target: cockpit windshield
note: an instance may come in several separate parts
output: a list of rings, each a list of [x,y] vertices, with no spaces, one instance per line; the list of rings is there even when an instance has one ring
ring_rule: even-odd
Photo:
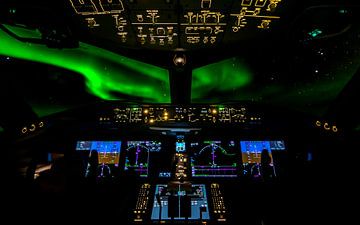
[[[103,100],[118,100],[143,103],[174,103],[174,98],[170,95],[186,95],[186,103],[220,103],[244,101],[270,104],[316,115],[323,115],[353,77],[360,65],[359,50],[359,35],[360,25],[355,17],[359,9],[355,7],[335,6],[319,6],[305,7],[299,3],[291,4],[285,1],[205,1],[181,3],[177,1],[141,1],[136,2],[119,1],[104,2],[71,0],[62,2],[57,0],[55,15],[62,10],[61,6],[65,8],[64,21],[51,17],[50,22],[44,25],[38,19],[48,15],[46,10],[52,7],[46,4],[41,7],[26,8],[9,4],[2,23],[0,33],[0,44],[1,64],[7,68],[9,72],[3,83],[11,84],[14,91],[23,98],[40,117],[77,106]],[[73,42],[74,36],[80,40],[78,47],[65,45]],[[25,15],[34,15],[28,10],[37,10],[40,15],[25,19]],[[171,79],[182,80],[173,86]],[[287,11],[300,12],[295,16],[287,13]],[[63,37],[56,42],[56,32]],[[77,21],[78,24],[63,24],[70,21]],[[137,54],[141,49],[145,49],[143,53]],[[7,23],[9,19],[13,19],[11,23]]]
[[[5,214],[13,218],[14,212],[37,223],[47,217],[94,222],[101,217],[102,223],[112,223],[141,225],[154,224],[250,225],[313,224],[333,223],[335,217],[342,221],[349,216],[340,213],[345,205],[333,199],[352,199],[354,191],[350,190],[357,164],[355,157],[342,157],[356,155],[360,131],[360,111],[358,106],[360,82],[360,2],[329,0],[28,0],[0,0],[0,149],[2,153],[2,180],[9,200],[4,201]],[[100,213],[89,213],[95,207]]]

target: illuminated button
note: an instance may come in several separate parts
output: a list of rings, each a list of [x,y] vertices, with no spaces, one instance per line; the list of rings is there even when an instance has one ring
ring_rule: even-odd
[[[213,114],[216,114],[217,112],[216,108],[215,110],[214,108],[212,111]]]
[[[23,127],[21,131],[24,135],[27,131],[27,127]]]
[[[330,130],[330,127],[328,123],[326,121],[323,126],[325,130]]]
[[[333,125],[335,126],[332,126],[332,131],[334,132],[338,132],[338,130],[337,126]]]
[[[150,119],[149,122],[150,123],[154,123],[154,119]]]
[[[29,131],[35,131],[36,127],[35,124],[31,124],[31,128],[30,126]]]
[[[179,56],[175,54],[173,59],[173,63],[177,66],[184,66],[186,63],[186,56],[184,54],[180,56]]]
[[[146,109],[142,112],[144,112],[144,114],[148,114],[148,109]]]
[[[168,112],[164,112],[164,116],[168,116]]]

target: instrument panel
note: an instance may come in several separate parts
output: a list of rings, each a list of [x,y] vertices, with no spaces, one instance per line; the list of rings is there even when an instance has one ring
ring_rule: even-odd
[[[234,178],[252,174],[251,177],[261,177],[260,168],[262,157],[265,152],[269,158],[269,166],[273,167],[274,175],[275,176],[277,156],[286,152],[285,140],[226,140],[222,139],[212,140],[208,139],[198,140],[184,141],[183,135],[178,135],[173,144],[172,140],[165,141],[153,140],[142,140],[134,139],[113,141],[100,141],[96,140],[77,141],[76,146],[76,153],[81,154],[85,162],[97,151],[98,177],[102,177],[100,173],[104,166],[117,170],[123,173],[133,172],[137,177],[148,178],[173,178],[178,180],[182,179],[213,178]],[[173,166],[182,161],[181,167],[175,167]],[[182,147],[178,147],[180,138]]]
[[[80,111],[75,111],[73,117],[66,114],[61,122],[54,124],[67,131],[66,142],[58,145],[68,150],[65,161],[70,169],[65,172],[70,184],[64,184],[63,188],[70,193],[75,192],[74,196],[82,195],[85,201],[93,201],[111,211],[111,215],[117,215],[131,224],[177,223],[230,224],[241,217],[237,212],[243,212],[249,216],[254,211],[250,206],[237,204],[240,200],[257,207],[254,199],[261,199],[261,190],[252,195],[253,186],[259,183],[276,182],[286,176],[288,171],[284,161],[292,145],[289,136],[268,129],[268,113],[246,105],[172,105],[106,103],[96,108],[91,105]],[[37,182],[41,183],[47,176],[40,175]],[[81,118],[78,124],[73,124],[72,118]],[[256,219],[258,214],[245,219]],[[62,130],[54,134],[65,134]],[[49,118],[46,124],[51,124]]]
[[[231,181],[237,182],[243,179],[251,179],[258,182],[270,179],[275,180],[279,176],[278,169],[282,155],[287,153],[287,144],[285,140],[277,139],[258,140],[201,137],[203,138],[194,138],[186,134],[181,133],[160,138],[152,137],[141,139],[137,137],[126,137],[115,140],[77,140],[75,151],[87,165],[84,175],[86,179],[94,179],[99,183],[118,179],[118,177],[135,177],[138,182],[136,203],[132,204],[133,210],[130,222],[138,224],[157,223],[183,223],[187,221],[211,223],[226,223],[230,216],[230,210],[225,202],[232,199],[225,199],[223,195],[224,189],[224,183]]]

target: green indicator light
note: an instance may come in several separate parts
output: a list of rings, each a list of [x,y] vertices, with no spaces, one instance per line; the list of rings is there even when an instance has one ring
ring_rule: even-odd
[[[340,15],[341,14],[344,14],[348,12],[346,11],[348,10],[343,9],[339,10]]]
[[[314,38],[323,33],[320,29],[316,29],[310,32],[309,33],[310,36],[314,37]]]

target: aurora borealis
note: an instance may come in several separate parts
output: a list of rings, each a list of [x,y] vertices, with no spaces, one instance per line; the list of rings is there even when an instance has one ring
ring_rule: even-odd
[[[212,64],[193,70],[192,87],[192,100],[196,102],[204,100],[207,95],[212,92],[225,92],[244,87],[250,84],[252,79],[251,72],[247,68],[243,62],[238,58],[230,58],[217,63]],[[209,100],[213,101],[218,99],[214,98]]]
[[[269,104],[285,106],[297,110],[310,112],[318,115],[324,113],[329,103],[336,98],[355,73],[360,62],[360,58],[354,57],[356,48],[340,60],[338,50],[332,54],[326,46],[318,46],[311,54],[320,56],[319,62],[313,62],[311,58],[299,64],[290,60],[291,68],[277,77],[272,78],[271,72],[267,72],[268,67],[259,68],[249,65],[243,56],[234,57],[215,63],[194,69],[192,75],[191,103],[222,103],[240,101],[264,102]],[[97,97],[104,100],[128,100],[133,97],[147,103],[170,103],[170,90],[168,71],[164,69],[131,59],[85,43],[80,43],[80,47],[76,49],[50,49],[43,45],[20,42],[0,30],[0,55],[52,65],[70,70],[82,75],[88,92]],[[25,29],[6,26],[19,35],[26,37],[40,37],[38,32]],[[39,105],[32,105],[45,115],[60,111],[67,107],[58,106],[52,109]],[[258,62],[261,66],[268,59],[260,57]],[[336,63],[329,64],[323,58],[334,60],[336,59]],[[309,67],[298,72],[305,65]],[[345,52],[350,46],[343,47]],[[310,70],[314,64],[316,69]],[[281,68],[275,67],[275,72]],[[308,58],[303,56],[302,61]]]
[[[0,30],[0,55],[3,55],[20,59],[53,65],[76,72],[84,76],[88,92],[104,100],[115,100],[119,99],[116,94],[117,93],[143,98],[145,102],[170,103],[169,79],[167,70],[131,59],[91,45],[80,43],[80,47],[76,49],[51,49],[39,44],[24,43],[17,40]],[[38,32],[20,28],[8,27],[19,35],[26,35],[26,38],[32,35],[38,38]]]

